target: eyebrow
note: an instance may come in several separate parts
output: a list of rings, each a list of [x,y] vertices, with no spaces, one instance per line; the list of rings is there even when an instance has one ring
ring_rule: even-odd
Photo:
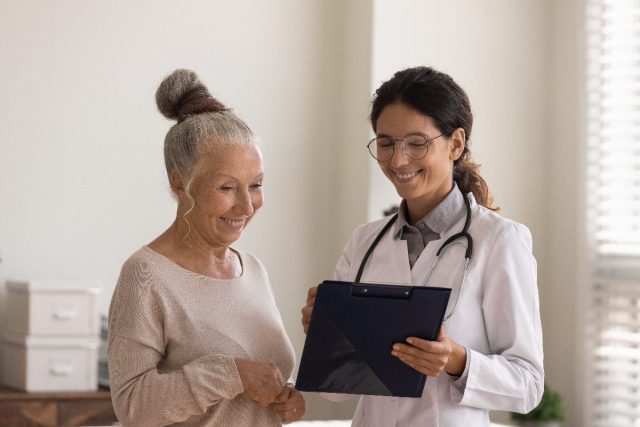
[[[412,132],[405,134],[404,138],[409,136],[413,136],[417,135],[418,136],[422,136],[426,138],[427,139],[431,138],[429,135],[423,132],[415,131],[417,132]],[[383,133],[379,133],[376,137],[387,137],[391,138],[391,136],[387,134]]]
[[[218,173],[212,176],[215,177],[226,177],[234,180],[238,180],[238,177],[226,174]],[[264,172],[253,178],[254,180],[258,179],[262,179],[264,176]]]

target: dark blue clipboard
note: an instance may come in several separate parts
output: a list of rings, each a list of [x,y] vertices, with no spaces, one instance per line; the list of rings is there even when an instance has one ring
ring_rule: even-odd
[[[301,391],[408,397],[421,397],[426,379],[425,375],[409,367],[391,354],[391,346],[397,342],[404,342],[407,337],[412,336],[435,341],[441,327],[451,291],[449,288],[360,283],[333,281],[325,281],[319,285],[305,342],[295,387]]]

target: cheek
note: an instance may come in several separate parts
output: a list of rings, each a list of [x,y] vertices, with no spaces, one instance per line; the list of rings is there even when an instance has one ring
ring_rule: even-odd
[[[438,155],[435,155],[428,159],[423,159],[419,164],[422,169],[426,171],[428,175],[437,175],[442,173],[450,169],[451,163],[446,155],[442,156],[439,152]]]
[[[389,162],[385,163],[378,163],[379,166],[381,170],[385,175],[390,176],[391,172],[390,169]]]
[[[452,159],[451,161],[447,156],[447,158],[443,158],[441,162],[440,162],[432,168],[437,170],[439,174],[449,175],[452,173],[453,163]]]
[[[206,210],[209,217],[216,217],[222,216],[226,213],[233,207],[234,203],[234,199],[231,195],[225,194],[216,194],[208,199],[206,205]]]

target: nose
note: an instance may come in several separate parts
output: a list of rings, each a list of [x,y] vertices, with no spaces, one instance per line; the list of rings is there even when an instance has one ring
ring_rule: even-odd
[[[253,215],[254,211],[255,211],[249,191],[244,191],[239,194],[239,199],[236,205],[236,210],[240,213],[244,215],[249,216]]]
[[[390,161],[391,167],[397,167],[409,163],[410,159],[406,153],[405,145],[404,140],[396,140],[395,143],[393,152],[392,157]]]

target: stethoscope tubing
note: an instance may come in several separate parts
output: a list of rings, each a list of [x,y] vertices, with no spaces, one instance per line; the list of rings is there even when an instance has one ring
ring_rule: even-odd
[[[467,247],[465,253],[465,262],[460,283],[460,289],[450,313],[445,316],[445,321],[452,317],[463,294],[465,281],[468,268],[473,252],[473,239],[468,231],[471,219],[471,209],[470,202],[467,196],[463,193],[466,210],[466,216],[463,230],[451,236],[441,245],[436,253],[436,256],[421,286],[427,286],[427,282],[440,259],[442,252],[453,242],[461,238],[465,238],[467,242]],[[396,213],[390,219],[376,237],[368,249],[363,258],[356,276],[355,282],[359,284],[366,264],[370,256],[382,238],[391,227],[392,224],[397,220],[398,214]]]

